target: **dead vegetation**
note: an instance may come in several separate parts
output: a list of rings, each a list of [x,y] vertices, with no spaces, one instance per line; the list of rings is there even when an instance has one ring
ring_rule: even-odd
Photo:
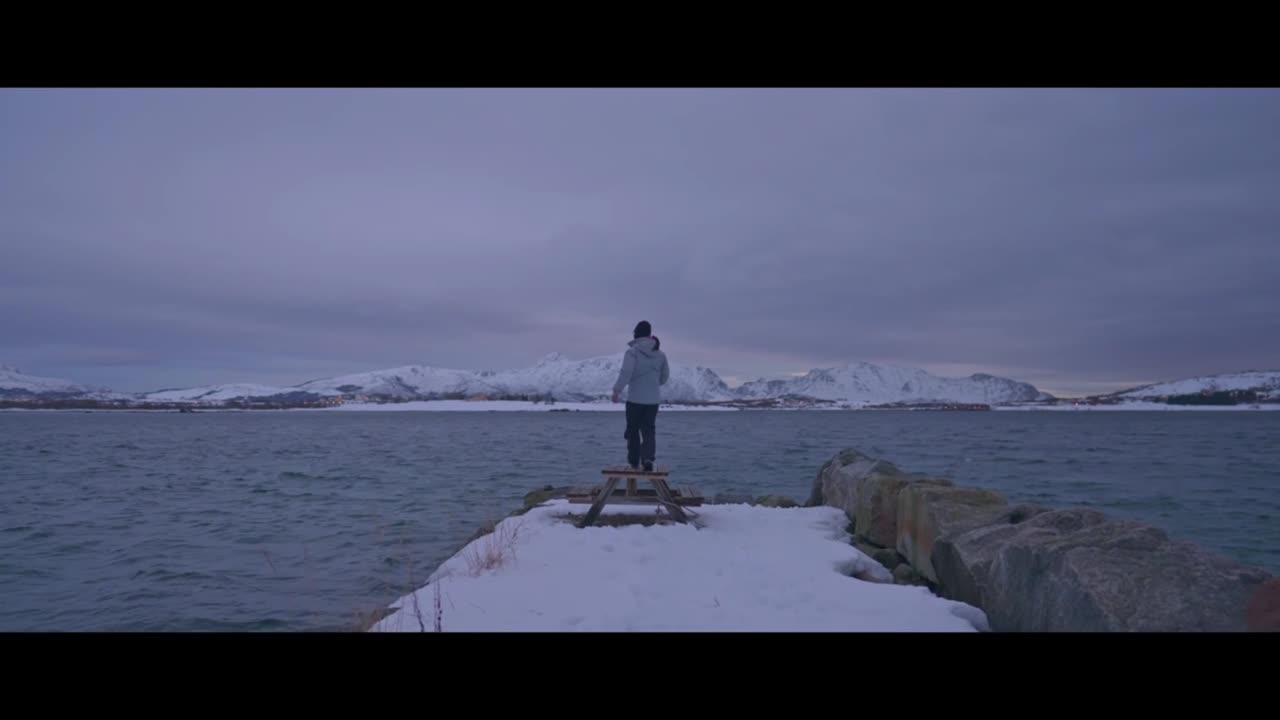
[[[506,521],[488,524],[488,531],[469,545],[462,555],[470,575],[474,576],[503,567],[515,560],[515,548],[523,529],[523,522],[511,519]]]
[[[369,612],[358,613],[355,625],[361,631],[370,631],[382,620],[400,611],[402,622],[423,632],[443,630],[445,599],[442,583],[452,575],[461,574],[474,577],[509,566],[516,561],[516,547],[525,534],[524,518],[517,515],[500,520],[491,519],[479,527],[458,555],[462,565],[444,569],[425,584],[431,586],[432,598],[431,607],[427,607],[426,597],[418,594],[427,587],[417,587],[410,568],[409,586],[406,590],[404,607],[398,608],[381,607]],[[662,526],[677,524],[662,508],[656,507],[634,512],[601,514],[593,525],[597,527]],[[570,512],[554,516],[559,521],[576,524],[584,515]],[[695,526],[700,525],[695,519],[691,519]]]

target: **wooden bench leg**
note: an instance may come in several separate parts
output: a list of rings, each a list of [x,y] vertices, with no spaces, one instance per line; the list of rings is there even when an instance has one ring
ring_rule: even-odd
[[[618,482],[619,477],[611,476],[608,480],[605,486],[599,496],[593,503],[584,517],[576,527],[583,528],[590,526],[596,519],[604,506],[611,497]]]
[[[677,522],[684,523],[688,523],[688,518],[681,507],[678,505],[665,480],[661,478],[652,478],[652,482],[659,498],[663,501],[668,512]]]

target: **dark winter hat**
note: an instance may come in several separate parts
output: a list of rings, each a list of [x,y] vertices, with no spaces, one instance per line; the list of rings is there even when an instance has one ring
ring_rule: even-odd
[[[634,330],[634,338],[647,337],[651,335],[651,324],[647,321],[640,321],[636,326]]]

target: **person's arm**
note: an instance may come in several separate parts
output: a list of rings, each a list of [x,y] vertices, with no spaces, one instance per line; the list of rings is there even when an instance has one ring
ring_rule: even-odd
[[[668,361],[664,353],[660,374],[660,380],[659,378],[660,385],[666,385],[670,374]]]
[[[629,382],[634,370],[635,360],[634,354],[632,350],[628,350],[625,354],[622,366],[613,388],[613,401],[618,402],[621,391]]]

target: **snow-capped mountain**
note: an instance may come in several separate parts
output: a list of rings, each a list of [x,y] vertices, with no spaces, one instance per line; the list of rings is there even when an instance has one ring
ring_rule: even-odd
[[[761,399],[792,395],[844,402],[854,405],[873,405],[891,403],[924,403],[939,402],[995,404],[1049,400],[1053,397],[1040,391],[1030,384],[984,374],[977,374],[964,378],[947,378],[935,376],[921,369],[879,365],[858,361],[842,367],[814,369],[802,376],[779,380],[760,380],[747,383],[737,389],[743,399]]]
[[[561,402],[607,401],[623,359],[622,352],[578,361],[553,352],[530,368],[499,370],[461,370],[412,365],[314,380],[287,387],[252,383],[234,383],[129,394],[82,385],[68,380],[27,374],[0,364],[0,402],[65,407],[67,402],[106,401],[109,406],[155,403],[223,404],[246,400],[296,406],[321,406],[348,401],[427,400],[451,398],[484,399],[550,398]],[[781,379],[759,379],[731,389],[712,369],[672,363],[670,382],[662,389],[665,401],[675,403],[742,402],[746,405],[783,398],[809,398],[855,407],[901,403],[910,404],[953,403],[998,405],[1051,402],[1056,399],[1027,383],[981,373],[961,378],[938,377],[921,369],[856,362],[842,367],[816,368],[803,375]],[[1092,398],[1096,403],[1123,405],[1131,403],[1216,404],[1280,403],[1280,370],[1254,371],[1195,377],[1153,384]]]
[[[484,378],[491,384],[517,394],[551,393],[556,399],[573,400],[591,400],[609,397],[622,365],[624,353],[582,360],[573,360],[552,352],[532,368],[486,373]],[[662,389],[663,400],[670,402],[708,402],[734,399],[735,394],[714,371],[707,368],[671,363],[669,381]]]
[[[1251,371],[1189,378],[1167,382],[1153,384],[1115,393],[1112,397],[1137,400],[1158,400],[1168,397],[1213,393],[1223,391],[1240,391],[1257,393],[1260,400],[1273,400],[1280,401],[1280,370],[1274,371]]]
[[[453,395],[497,397],[526,396],[549,396],[560,401],[589,401],[609,398],[622,363],[623,353],[575,361],[553,352],[531,368],[475,371],[437,368],[426,366],[408,366],[306,382],[292,389],[324,395],[350,395],[379,396],[397,399],[429,399]],[[690,402],[728,400],[736,396],[711,369],[673,364],[669,382],[663,389],[663,398],[671,402]]]
[[[0,365],[0,399],[54,399],[80,397],[94,397],[111,395],[110,390],[91,388],[62,379],[45,377],[26,374],[16,368]]]
[[[138,394],[131,397],[140,401],[161,403],[184,402],[215,403],[220,402],[277,398],[298,394],[298,389],[249,383],[234,383],[182,389],[170,389]]]
[[[310,392],[324,396],[350,395],[382,396],[398,399],[417,399],[454,394],[474,395],[481,394],[495,394],[499,391],[476,371],[449,369],[411,365],[388,369],[315,380],[303,383],[292,389]]]
[[[247,383],[232,383],[126,395],[96,391],[65,381],[21,375],[7,368],[0,375],[0,399],[38,398],[108,397],[143,403],[176,403],[217,404],[237,401],[314,404],[341,397],[348,401],[428,400],[452,398],[487,399],[549,398],[563,402],[607,401],[625,356],[620,352],[611,355],[575,360],[554,352],[528,368],[500,370],[462,370],[413,365],[313,380],[287,387]],[[796,396],[860,406],[889,403],[924,403],[937,402],[998,404],[1052,399],[1029,384],[987,375],[976,375],[966,378],[939,378],[919,369],[882,366],[859,362],[839,368],[817,368],[803,376],[779,380],[760,379],[733,390],[710,368],[671,363],[671,378],[662,391],[665,402],[696,403],[757,400]]]

